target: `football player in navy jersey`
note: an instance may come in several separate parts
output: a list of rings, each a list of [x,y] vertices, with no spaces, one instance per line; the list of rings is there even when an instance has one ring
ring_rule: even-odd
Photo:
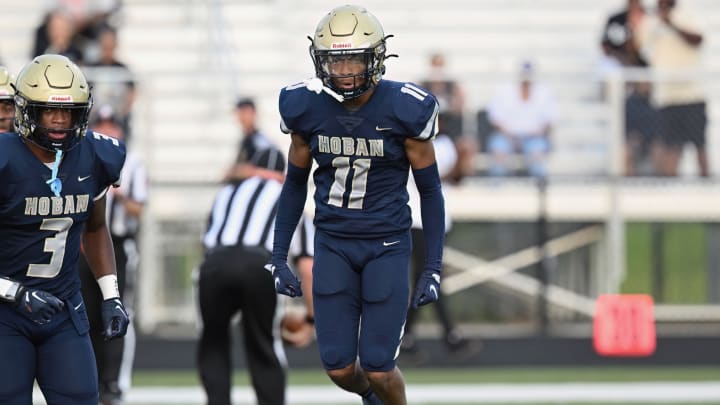
[[[14,79],[6,67],[0,66],[0,133],[12,131],[14,112],[15,111],[13,98],[14,90],[12,87],[14,84]]]
[[[310,49],[317,77],[283,88],[279,100],[282,130],[292,136],[287,174],[280,200],[276,221],[273,256],[267,268],[273,273],[277,292],[291,296],[303,295],[299,281],[286,264],[288,245],[304,206],[312,160],[318,164],[314,172],[315,192],[315,260],[313,268],[313,294],[317,339],[322,363],[332,381],[341,388],[361,395],[365,404],[403,405],[407,403],[403,378],[396,365],[409,299],[408,267],[411,250],[411,218],[406,185],[411,167],[420,193],[427,250],[424,272],[417,282],[411,303],[414,308],[437,300],[444,238],[444,204],[432,141],[437,132],[438,104],[434,96],[414,84],[384,80],[387,38],[379,21],[363,7],[349,5],[333,9],[319,22]]]
[[[125,157],[125,146],[116,140],[87,130],[87,121],[92,102],[89,86],[81,70],[63,55],[40,55],[26,65],[17,77],[14,96],[16,109],[13,132],[0,134],[0,241],[0,348],[0,403],[10,405],[27,405],[32,403],[33,382],[36,380],[49,405],[98,405],[98,388],[96,366],[88,332],[89,325],[81,294],[77,266],[81,242],[104,296],[103,315],[106,339],[110,339],[125,335],[129,320],[119,297],[112,244],[105,220],[105,195],[109,187],[117,182]]]

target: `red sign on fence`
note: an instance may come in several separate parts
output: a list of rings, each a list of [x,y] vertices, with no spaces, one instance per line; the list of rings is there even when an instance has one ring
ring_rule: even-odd
[[[652,355],[656,348],[656,334],[654,321],[653,300],[649,295],[637,294],[618,294],[616,295],[600,295],[596,301],[596,305],[594,321],[593,342],[595,350],[599,355],[618,357],[639,357]]]

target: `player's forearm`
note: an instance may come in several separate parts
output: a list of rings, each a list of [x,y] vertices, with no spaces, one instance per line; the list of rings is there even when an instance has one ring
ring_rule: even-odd
[[[301,168],[289,163],[286,177],[278,203],[278,210],[275,221],[273,256],[273,262],[286,262],[289,248],[292,237],[304,209],[305,202],[307,195],[307,182],[311,168]]]
[[[105,217],[106,207],[106,199],[103,197],[97,201],[88,220],[85,225],[82,236],[83,248],[86,259],[96,279],[104,276],[116,274],[113,245]]]
[[[421,215],[426,246],[425,269],[429,269],[440,272],[442,265],[442,256],[444,241],[445,225],[444,199],[442,192],[440,180],[438,172],[437,164],[430,165],[432,166],[417,170],[413,170],[413,174],[421,199]]]
[[[84,253],[89,266],[96,279],[104,276],[116,274],[116,268],[114,258],[114,250],[108,228],[104,226],[93,230],[86,229],[83,235],[83,241]]]
[[[120,296],[116,272],[116,266],[113,246],[109,231],[107,227],[103,227],[90,231],[85,231],[83,236],[84,254],[91,270],[99,286],[104,300],[114,299]]]

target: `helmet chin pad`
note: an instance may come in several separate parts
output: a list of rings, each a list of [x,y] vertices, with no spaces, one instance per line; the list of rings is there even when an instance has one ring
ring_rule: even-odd
[[[40,126],[37,126],[32,132],[28,139],[35,144],[43,149],[54,152],[59,150],[68,151],[78,144],[79,136],[77,136],[78,128],[62,129],[53,129]],[[52,139],[49,135],[50,132],[57,133],[64,133],[65,137],[61,140]]]

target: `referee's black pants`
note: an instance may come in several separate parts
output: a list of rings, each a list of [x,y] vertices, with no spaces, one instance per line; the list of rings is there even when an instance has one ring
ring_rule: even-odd
[[[274,349],[273,327],[277,298],[271,274],[263,268],[270,258],[269,253],[260,248],[226,247],[215,249],[209,253],[200,268],[198,284],[199,303],[203,326],[198,349],[198,366],[200,377],[208,398],[208,405],[231,405],[231,339],[230,322],[236,313],[241,310],[241,325],[251,381],[260,405],[284,405],[286,379],[285,370]]]

